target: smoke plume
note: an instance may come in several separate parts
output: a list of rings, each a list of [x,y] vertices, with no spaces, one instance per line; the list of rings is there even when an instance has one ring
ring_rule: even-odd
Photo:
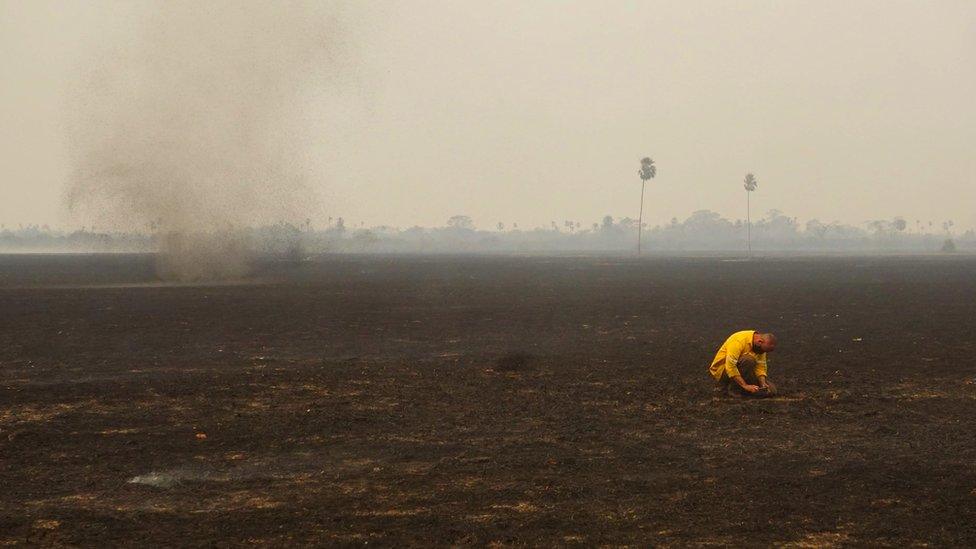
[[[279,222],[302,223],[316,205],[308,185],[309,128],[304,115],[311,91],[321,88],[328,76],[335,19],[324,4],[221,1],[169,1],[155,4],[144,29],[131,45],[113,47],[94,59],[70,104],[70,141],[74,170],[67,194],[68,207],[74,216],[107,228],[151,230],[158,235],[161,277],[188,280],[235,277],[246,273],[251,248],[245,228]]]

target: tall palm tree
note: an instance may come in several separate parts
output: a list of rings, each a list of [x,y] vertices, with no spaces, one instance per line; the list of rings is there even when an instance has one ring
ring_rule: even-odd
[[[752,173],[747,173],[744,180],[744,187],[747,192],[747,230],[748,252],[751,258],[751,229],[750,198],[750,194],[756,190],[758,186],[758,183],[755,177]]]
[[[641,252],[642,216],[643,206],[644,192],[647,180],[655,177],[656,173],[656,168],[653,160],[649,157],[645,157],[641,159],[641,167],[638,173],[642,181],[642,188],[638,229],[638,256]]]

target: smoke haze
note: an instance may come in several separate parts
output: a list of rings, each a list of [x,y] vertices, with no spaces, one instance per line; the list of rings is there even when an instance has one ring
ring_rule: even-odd
[[[71,105],[70,149],[73,171],[67,198],[70,210],[81,219],[95,220],[100,226],[147,229],[160,234],[161,275],[168,278],[191,279],[238,276],[245,272],[249,245],[241,231],[247,225],[289,222],[297,225],[316,212],[316,199],[308,184],[308,129],[303,117],[308,90],[322,86],[332,38],[328,10],[305,3],[215,2],[169,2],[157,4],[144,32],[130,47],[106,51],[84,75],[84,81]]]
[[[207,188],[238,209],[208,217],[235,221],[254,211],[253,226],[297,208],[290,193],[280,201],[255,186],[225,187],[245,173],[280,173],[323,196],[310,216],[316,230],[343,216],[347,226],[443,227],[453,215],[469,215],[476,227],[549,227],[552,222],[636,218],[640,211],[639,158],[651,156],[659,172],[648,184],[642,219],[652,228],[708,209],[733,222],[747,217],[743,175],[754,172],[761,184],[751,198],[753,217],[778,209],[803,225],[812,220],[870,229],[867,223],[901,217],[932,232],[951,219],[957,233],[976,228],[976,156],[971,152],[976,127],[976,3],[966,0],[742,1],[477,1],[387,0],[338,3],[330,7],[252,2],[193,5],[156,2],[31,0],[0,2],[0,114],[0,225],[50,224],[69,231],[103,221],[81,215],[65,218],[63,189],[70,180],[91,213],[103,215],[98,203],[127,203],[108,192],[88,192],[94,173],[137,166],[159,180],[170,170],[193,172],[191,187],[212,179],[195,166],[203,163],[220,181]],[[160,202],[153,196],[103,214],[117,222],[135,219],[141,202]],[[341,18],[341,56],[334,51],[335,8]],[[71,95],[71,132],[64,129],[63,96]],[[176,208],[196,223],[203,205]],[[176,138],[177,152],[151,143]],[[249,113],[247,125],[238,125],[235,109]],[[317,50],[300,47],[313,36]]]

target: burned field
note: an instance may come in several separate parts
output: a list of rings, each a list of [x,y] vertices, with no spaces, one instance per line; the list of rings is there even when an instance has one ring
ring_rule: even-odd
[[[143,544],[198,545],[257,543],[598,545],[609,544],[976,545],[976,260],[969,258],[873,258],[773,259],[739,262],[710,259],[333,257],[295,266],[264,266],[253,284],[153,285],[151,258],[135,256],[6,256],[0,267],[0,543],[95,545]],[[770,374],[784,394],[764,402],[725,398],[715,393],[704,369],[725,336],[748,326],[776,331],[781,347],[770,359]]]

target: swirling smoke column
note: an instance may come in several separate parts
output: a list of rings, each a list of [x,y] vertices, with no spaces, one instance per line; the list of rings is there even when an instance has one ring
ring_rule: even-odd
[[[246,276],[253,248],[246,227],[282,222],[300,224],[317,204],[308,186],[309,129],[304,114],[313,91],[327,84],[333,63],[336,22],[331,5],[320,3],[221,1],[164,1],[154,5],[143,30],[130,44],[114,45],[85,68],[83,81],[69,100],[69,140],[74,172],[66,197],[72,215],[103,226],[153,231],[157,235],[160,277],[173,280],[203,280]]]

